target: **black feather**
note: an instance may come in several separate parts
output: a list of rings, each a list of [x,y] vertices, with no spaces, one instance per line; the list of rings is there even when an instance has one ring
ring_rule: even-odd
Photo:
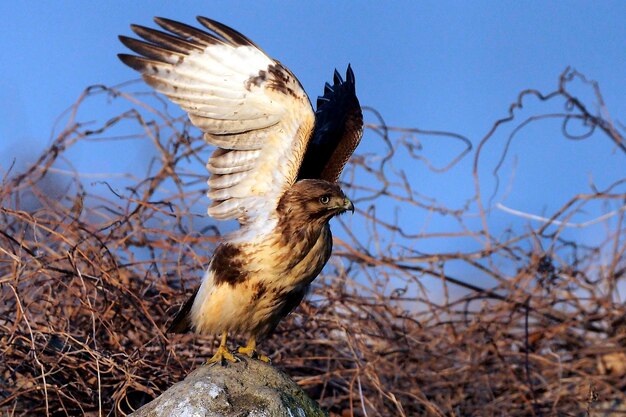
[[[164,29],[184,39],[189,40],[204,46],[220,44],[224,44],[225,41],[211,34],[199,29],[186,24],[175,21],[167,18],[155,17],[154,19],[156,23]]]
[[[154,44],[179,53],[186,54],[196,51],[202,51],[204,47],[195,43],[161,31],[139,25],[132,24],[130,29],[145,40],[153,43]]]
[[[356,96],[354,74],[350,65],[348,65],[345,82],[336,69],[333,76],[334,84],[325,83],[324,95],[317,98],[317,109],[315,115],[315,128],[306,152],[299,172],[298,179],[323,179],[334,182],[337,178],[322,178],[324,170],[331,161],[334,153],[342,141],[349,142],[347,147],[353,151],[360,139],[362,128],[362,116],[359,102]],[[348,121],[352,121],[351,125],[347,127]]]
[[[204,26],[208,29],[214,32],[229,42],[235,45],[251,46],[256,48],[260,50],[260,48],[252,41],[244,35],[232,28],[226,25],[211,19],[201,16],[197,16],[197,20]]]
[[[192,295],[185,303],[179,311],[170,325],[167,330],[168,333],[185,333],[191,331],[191,320],[189,316],[193,303],[198,292],[197,288]]]

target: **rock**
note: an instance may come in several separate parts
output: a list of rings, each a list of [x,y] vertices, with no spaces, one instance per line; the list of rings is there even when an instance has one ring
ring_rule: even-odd
[[[134,417],[263,417],[325,417],[329,416],[313,400],[309,398],[299,386],[285,374],[268,364],[245,357],[238,357],[242,360],[237,363],[229,363],[224,366],[218,364],[204,365],[191,373],[182,381],[172,386],[156,399],[142,407],[130,415]]]

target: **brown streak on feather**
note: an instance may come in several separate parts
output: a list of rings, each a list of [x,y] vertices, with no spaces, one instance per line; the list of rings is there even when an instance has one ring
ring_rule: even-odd
[[[267,71],[263,70],[260,70],[257,76],[251,77],[247,80],[245,82],[245,86],[246,90],[251,91],[252,84],[258,87],[266,81],[267,77]]]
[[[293,97],[298,98],[297,94],[293,90],[289,85],[289,84],[294,82],[295,77],[290,74],[288,70],[278,63],[268,66],[268,71],[271,76],[270,79],[271,82],[268,85],[268,87],[280,93],[285,95],[289,95]]]
[[[252,301],[257,301],[262,297],[263,297],[267,290],[266,286],[261,282],[257,282],[253,287],[253,291],[254,293],[252,297]]]
[[[239,248],[234,245],[227,243],[222,243],[216,250],[210,267],[214,274],[215,283],[218,285],[226,283],[233,286],[245,281],[248,277],[244,267],[243,253]]]

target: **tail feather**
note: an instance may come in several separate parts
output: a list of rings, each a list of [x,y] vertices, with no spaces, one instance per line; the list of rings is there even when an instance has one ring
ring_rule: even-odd
[[[170,325],[167,330],[168,333],[184,333],[188,332],[192,330],[192,325],[191,321],[190,316],[191,309],[199,289],[196,289],[192,295],[185,303],[179,311]]]

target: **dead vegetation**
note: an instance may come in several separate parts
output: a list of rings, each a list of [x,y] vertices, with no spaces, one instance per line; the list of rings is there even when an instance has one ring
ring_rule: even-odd
[[[626,269],[625,178],[617,176],[611,186],[572,196],[565,205],[535,221],[526,213],[511,213],[526,219],[522,228],[496,229],[490,222],[496,206],[482,185],[482,150],[492,142],[508,145],[524,126],[545,118],[560,120],[565,139],[612,140],[614,149],[625,154],[624,127],[612,121],[595,84],[569,69],[560,77],[558,89],[546,95],[530,89],[521,93],[506,119],[499,120],[474,149],[462,135],[387,127],[370,108],[370,122],[361,148],[343,178],[358,208],[354,218],[343,217],[337,225],[334,257],[306,303],[280,325],[276,334],[261,347],[323,406],[338,416],[493,415],[584,415],[624,402],[626,389],[626,308],[620,295]],[[164,104],[121,88],[91,87],[66,114],[66,125],[39,159],[21,173],[10,172],[3,180],[0,203],[0,410],[7,415],[124,415],[155,397],[206,359],[215,346],[213,338],[164,335],[166,324],[200,278],[220,233],[217,225],[204,217],[204,163],[208,150],[183,118],[170,117]],[[123,157],[124,140],[147,140],[158,153],[147,157],[145,176],[126,175],[119,181],[98,182],[97,193],[87,177],[60,167],[70,148],[102,141],[116,143],[120,153],[102,154],[101,159]],[[401,169],[407,159],[430,170],[432,177],[473,159],[465,173],[474,185],[467,203],[454,206],[420,193],[420,186]],[[604,233],[593,245],[567,237],[568,225],[593,203],[604,211],[598,222]],[[419,147],[418,139],[434,135],[454,140],[459,151],[437,169]],[[106,100],[124,108],[105,122],[82,123],[80,110],[91,100]],[[421,219],[441,215],[457,223],[448,232],[423,232]],[[568,89],[573,81],[592,90],[600,109],[592,112]],[[560,110],[519,118],[521,104],[535,98]],[[453,251],[424,253],[430,243],[444,239]],[[587,128],[583,135],[570,133],[576,121]]]

